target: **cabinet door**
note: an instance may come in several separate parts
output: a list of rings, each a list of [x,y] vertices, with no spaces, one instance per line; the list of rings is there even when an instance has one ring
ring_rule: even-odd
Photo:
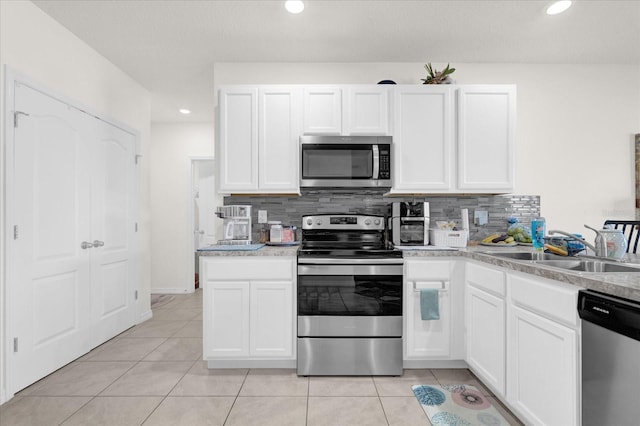
[[[405,288],[406,322],[405,345],[405,359],[449,358],[451,351],[451,309],[450,282],[442,280],[420,280],[407,282]],[[420,294],[421,289],[439,289],[439,302],[440,320],[421,320]]]
[[[259,187],[260,191],[283,192],[299,192],[299,140],[299,121],[300,99],[299,90],[287,87],[275,87],[259,89]]]
[[[245,357],[249,355],[249,317],[250,297],[249,293],[250,283],[245,281],[231,281],[227,282],[206,282],[204,288],[204,322],[203,326],[204,334],[204,358],[222,358]]]
[[[558,425],[578,425],[578,370],[577,335],[576,331],[514,305],[510,310],[508,342],[508,391],[507,400],[533,424]]]
[[[463,86],[458,89],[458,177],[457,188],[467,190],[479,190],[501,192],[506,192],[514,189],[515,149],[514,139],[516,114],[515,94],[515,86],[503,85],[495,86],[483,85],[481,86]]]
[[[234,88],[220,90],[219,97],[219,109],[220,113],[218,145],[219,189],[223,192],[258,190],[258,133],[257,129],[258,119],[258,90],[251,88],[244,89]]]
[[[427,190],[446,190],[452,187],[453,146],[452,141],[452,93],[450,87],[411,87],[398,86],[394,94],[394,120],[393,185],[392,192],[412,191],[423,192]]]
[[[389,122],[389,90],[387,87],[375,86],[359,86],[346,88],[345,102],[343,112],[343,127],[342,131],[344,135],[390,135]]]
[[[293,293],[293,283],[289,281],[280,281],[276,282],[268,281],[255,281],[251,283],[250,298],[250,336],[250,355],[254,357],[293,357],[294,323],[293,314],[294,310]]]
[[[303,133],[312,135],[314,134],[337,135],[342,134],[342,93],[340,88],[334,87],[320,87],[309,87],[304,89],[303,106]]]
[[[467,362],[476,374],[481,378],[483,382],[491,386],[499,395],[504,395],[505,391],[505,301],[502,299],[471,286],[467,285],[465,314],[466,318],[467,346]]]

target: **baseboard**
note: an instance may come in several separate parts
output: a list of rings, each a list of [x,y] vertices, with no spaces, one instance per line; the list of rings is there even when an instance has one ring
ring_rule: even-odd
[[[469,368],[467,363],[463,360],[403,360],[403,369],[434,369],[443,368],[464,369]]]
[[[0,405],[1,405],[8,401],[10,398],[7,397],[6,391],[3,387],[3,389],[0,389]],[[14,395],[10,396],[13,397],[13,396]]]
[[[153,316],[152,310],[150,309],[143,313],[139,316],[137,324],[140,324],[146,321],[151,319]]]
[[[246,368],[273,368],[294,369],[297,367],[297,363],[295,359],[291,360],[208,360],[208,368],[213,369],[223,369]]]

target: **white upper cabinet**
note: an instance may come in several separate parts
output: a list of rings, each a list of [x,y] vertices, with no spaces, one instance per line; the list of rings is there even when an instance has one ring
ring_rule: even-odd
[[[265,86],[263,87],[232,87],[221,89],[219,95],[220,115],[218,145],[219,169],[219,191],[230,193],[299,193],[299,158],[300,110],[301,96],[299,88],[286,86]]]
[[[219,180],[220,190],[230,192],[248,190],[257,190],[258,184],[258,88],[232,88],[219,90],[219,106],[220,118],[219,122],[218,153]]]
[[[452,89],[445,86],[412,86],[395,86],[394,101],[393,176],[393,192],[423,192],[433,190],[450,190],[452,186],[452,158],[454,154],[452,136],[453,114]]]
[[[276,192],[299,192],[299,151],[300,117],[300,90],[288,87],[277,87],[259,89],[259,136],[258,140],[259,152],[258,158],[259,162],[259,189],[263,191]]]
[[[309,135],[319,134],[328,135],[390,135],[389,116],[389,90],[387,86],[369,85],[343,86],[309,86],[304,88],[304,106],[303,133]]]
[[[304,107],[303,130],[304,134],[312,135],[317,134],[338,135],[342,134],[342,93],[341,89],[337,87],[312,86],[304,88]]]
[[[219,91],[219,117],[216,154],[218,158],[220,193],[299,193],[299,135],[389,135],[393,137],[392,193],[506,193],[514,190],[515,152],[516,86],[510,85],[282,85],[226,86]]]
[[[470,86],[460,86],[457,90],[458,168],[458,178],[457,187],[461,190],[477,192],[507,192],[514,189],[515,153],[516,88],[512,85],[472,85]]]

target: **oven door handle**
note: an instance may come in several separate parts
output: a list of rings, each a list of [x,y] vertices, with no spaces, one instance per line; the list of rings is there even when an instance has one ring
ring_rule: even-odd
[[[382,264],[389,265],[403,265],[403,258],[390,258],[368,259],[352,259],[330,258],[298,258],[298,265],[371,265],[378,265]]]
[[[403,269],[401,265],[328,265],[298,265],[298,276],[341,275],[372,275],[389,275],[402,276]]]

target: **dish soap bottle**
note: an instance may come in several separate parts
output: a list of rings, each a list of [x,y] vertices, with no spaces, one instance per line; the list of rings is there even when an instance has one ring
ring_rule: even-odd
[[[544,247],[544,239],[546,231],[546,220],[542,217],[534,217],[531,222],[531,229],[532,245],[535,251],[543,251]]]

